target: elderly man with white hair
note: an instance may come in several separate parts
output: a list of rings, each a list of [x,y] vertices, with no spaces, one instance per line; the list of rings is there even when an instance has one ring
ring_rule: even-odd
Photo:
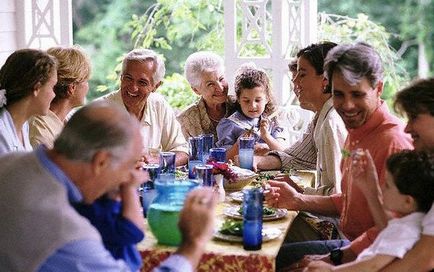
[[[163,151],[171,151],[176,153],[176,165],[182,165],[187,163],[188,157],[188,146],[186,141],[182,134],[181,127],[177,120],[174,112],[163,96],[155,92],[162,82],[165,72],[165,66],[162,58],[153,51],[148,49],[134,49],[125,56],[122,64],[121,83],[120,90],[107,95],[103,98],[125,107],[128,112],[133,115],[140,121],[144,147],[143,159],[146,163],[154,160],[148,151],[157,149]]]

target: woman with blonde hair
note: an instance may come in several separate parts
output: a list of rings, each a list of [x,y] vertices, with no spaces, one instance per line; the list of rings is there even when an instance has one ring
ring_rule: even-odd
[[[44,143],[47,147],[51,147],[55,139],[62,129],[67,119],[68,114],[74,108],[83,105],[89,88],[88,83],[91,69],[89,59],[81,49],[77,46],[71,47],[53,47],[47,50],[48,54],[56,58],[58,62],[57,76],[58,81],[54,88],[55,97],[51,103],[49,111],[47,115],[39,115],[32,118],[30,125],[30,144],[34,147]]]
[[[29,129],[28,120],[35,115],[44,115],[48,113],[50,103],[55,96],[53,88],[57,81],[57,63],[55,59],[44,51],[33,49],[22,49],[16,51],[10,55],[0,70],[0,155],[11,152],[18,151],[31,151],[32,147],[29,141]]]

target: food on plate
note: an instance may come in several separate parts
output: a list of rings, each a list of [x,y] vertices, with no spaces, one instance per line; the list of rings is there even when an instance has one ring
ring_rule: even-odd
[[[263,206],[263,216],[272,216],[276,215],[277,210],[274,208]],[[238,211],[241,216],[243,213],[243,206],[240,206],[239,210]]]
[[[226,219],[223,223],[219,231],[220,233],[228,235],[242,236],[243,234],[243,222],[241,221],[234,220],[230,219]]]

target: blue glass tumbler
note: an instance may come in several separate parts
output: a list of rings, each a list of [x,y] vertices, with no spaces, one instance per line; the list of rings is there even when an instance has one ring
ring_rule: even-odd
[[[200,185],[201,184],[203,185],[201,186],[205,186],[209,187],[213,186],[212,172],[213,166],[209,165],[205,165],[201,164],[196,166],[195,169],[197,175],[197,179]]]
[[[172,181],[176,180],[175,179],[175,173],[176,163],[175,165],[176,157],[176,153],[174,152],[160,152],[160,169],[159,180],[163,182]]]
[[[224,148],[211,148],[210,151],[209,159],[212,160],[219,162],[226,162],[226,149]]]
[[[241,137],[239,141],[239,157],[240,167],[246,169],[253,170],[253,162],[254,152],[255,138],[253,137]]]
[[[262,230],[263,196],[263,190],[260,188],[254,188],[252,189],[247,189],[243,190],[243,246],[245,250],[260,250],[262,246]]]
[[[196,177],[195,166],[202,164],[203,148],[203,138],[199,136],[200,137],[190,137],[189,140],[189,160],[188,164],[189,168],[189,173],[188,175],[189,179],[195,179]]]
[[[203,142],[203,155],[202,160],[204,164],[206,164],[210,155],[210,149],[213,148],[214,144],[214,135],[212,134],[204,134],[202,135],[201,135]]]
[[[155,183],[159,175],[159,173],[160,169],[159,164],[149,164],[142,166],[142,169],[147,172],[149,176],[149,180],[141,185],[141,198],[143,210],[144,217],[148,216],[147,215],[147,211],[150,205],[156,196]]]

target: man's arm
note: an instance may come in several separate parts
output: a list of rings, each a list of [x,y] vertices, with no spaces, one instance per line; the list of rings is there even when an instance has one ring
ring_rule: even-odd
[[[178,151],[174,152],[176,153],[176,158],[175,165],[178,166],[186,165],[188,162],[188,154],[184,152]]]
[[[95,240],[80,240],[68,243],[61,248],[55,251],[55,253],[48,258],[40,267],[38,271],[81,271],[85,272],[89,271],[100,272],[126,272],[131,270],[122,260],[115,260],[109,252],[103,246],[102,242]]]
[[[426,235],[422,235],[420,240],[415,244],[414,248],[407,252],[403,259],[397,260],[395,261],[384,269],[381,271],[388,272],[400,271],[404,272],[409,271],[407,272],[429,271],[434,269],[434,253],[433,249],[434,241],[434,236]]]
[[[268,170],[281,169],[282,164],[278,156],[270,155],[266,155],[268,156],[254,156],[254,169],[261,170]]]
[[[306,211],[328,215],[338,215],[338,211],[335,205],[330,196],[326,196],[306,195],[299,193],[292,187],[288,183],[284,182],[274,181],[270,180],[269,184],[271,187],[270,191],[266,193],[265,198],[268,204],[275,207],[288,208],[286,209],[295,210]]]
[[[326,271],[352,272],[353,271],[367,271],[371,272],[380,271],[384,267],[395,259],[395,257],[387,255],[381,255],[381,254],[370,258],[352,262],[337,266],[333,266],[327,263],[320,261],[311,262],[306,270],[307,272]]]

